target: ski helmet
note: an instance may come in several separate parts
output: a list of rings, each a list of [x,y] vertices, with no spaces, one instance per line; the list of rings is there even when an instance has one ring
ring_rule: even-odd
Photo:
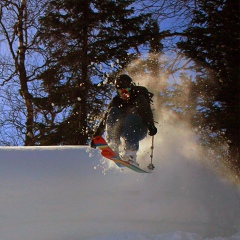
[[[115,81],[115,88],[119,89],[122,88],[127,88],[132,86],[133,85],[133,81],[132,81],[131,77],[126,74],[121,74],[123,75],[118,76],[116,80]]]

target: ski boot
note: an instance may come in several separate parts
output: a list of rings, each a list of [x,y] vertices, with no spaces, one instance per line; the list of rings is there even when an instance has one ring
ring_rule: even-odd
[[[122,157],[123,160],[130,163],[131,164],[138,167],[139,165],[136,161],[137,150],[132,150],[126,149],[124,155]]]

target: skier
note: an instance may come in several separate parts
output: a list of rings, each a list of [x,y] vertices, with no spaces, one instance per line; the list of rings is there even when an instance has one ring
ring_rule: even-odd
[[[136,86],[131,77],[126,74],[121,74],[115,81],[115,87],[117,91],[117,95],[111,101],[105,114],[93,136],[102,136],[106,130],[107,135],[106,139],[109,145],[115,152],[119,154],[119,147],[121,144],[120,137],[125,141],[124,151],[121,156],[124,161],[128,161],[132,164],[139,165],[136,161],[137,152],[139,148],[139,141],[143,139],[147,136],[147,132],[151,137],[157,133],[157,129],[154,124],[153,115],[150,104],[150,98],[149,94],[153,95],[144,87],[140,86]],[[96,148],[96,147],[92,139],[91,147]]]

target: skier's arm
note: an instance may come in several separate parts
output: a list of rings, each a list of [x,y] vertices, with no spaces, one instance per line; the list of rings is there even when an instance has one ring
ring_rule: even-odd
[[[99,125],[95,131],[93,135],[92,141],[91,141],[90,145],[92,148],[96,148],[96,145],[94,143],[93,138],[97,136],[102,136],[104,134],[106,125],[106,121],[108,114],[109,110],[114,104],[114,100],[113,98],[109,105],[105,113],[104,114],[103,118],[101,120]]]
[[[93,135],[93,137],[90,143],[90,145],[92,148],[96,148],[96,146],[94,142],[93,138],[97,136],[102,136],[104,134],[105,128],[105,124],[107,116],[107,112],[109,111],[106,111],[103,118],[101,120],[99,125],[95,131]]]
[[[105,130],[105,125],[107,114],[106,112],[104,115],[104,116],[101,121],[98,127],[94,133],[93,137],[94,135],[94,137],[97,136],[102,136],[104,134]]]
[[[93,135],[93,137],[97,136],[101,136],[103,135],[105,131],[106,121],[110,108],[112,108],[115,103],[114,99],[112,99],[112,100],[108,106],[108,107],[105,113],[104,114],[103,118],[101,120],[99,125],[95,131]]]
[[[150,125],[154,125],[154,122],[153,115],[151,107],[149,103],[145,97],[144,95],[140,95],[137,99],[137,108],[139,108],[138,112],[141,114],[141,117],[145,125],[149,127]]]
[[[146,99],[144,95],[140,95],[137,100],[137,105],[140,109],[141,117],[145,125],[148,127],[149,131],[149,135],[153,136],[154,135],[157,133],[157,128],[155,127],[153,113],[150,104],[147,99]]]

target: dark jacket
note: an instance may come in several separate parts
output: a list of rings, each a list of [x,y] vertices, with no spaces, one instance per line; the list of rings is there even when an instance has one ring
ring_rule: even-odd
[[[135,114],[139,116],[140,116],[143,121],[144,124],[149,128],[149,127],[154,125],[154,123],[153,114],[151,109],[150,102],[147,98],[146,94],[143,93],[148,91],[145,87],[133,86],[131,90],[130,98],[128,100],[124,100],[118,95],[115,96],[110,103],[106,112],[99,126],[94,134],[94,136],[102,136],[105,130],[106,122],[109,110],[114,107],[117,107],[122,112],[123,116],[125,116],[129,114]]]

